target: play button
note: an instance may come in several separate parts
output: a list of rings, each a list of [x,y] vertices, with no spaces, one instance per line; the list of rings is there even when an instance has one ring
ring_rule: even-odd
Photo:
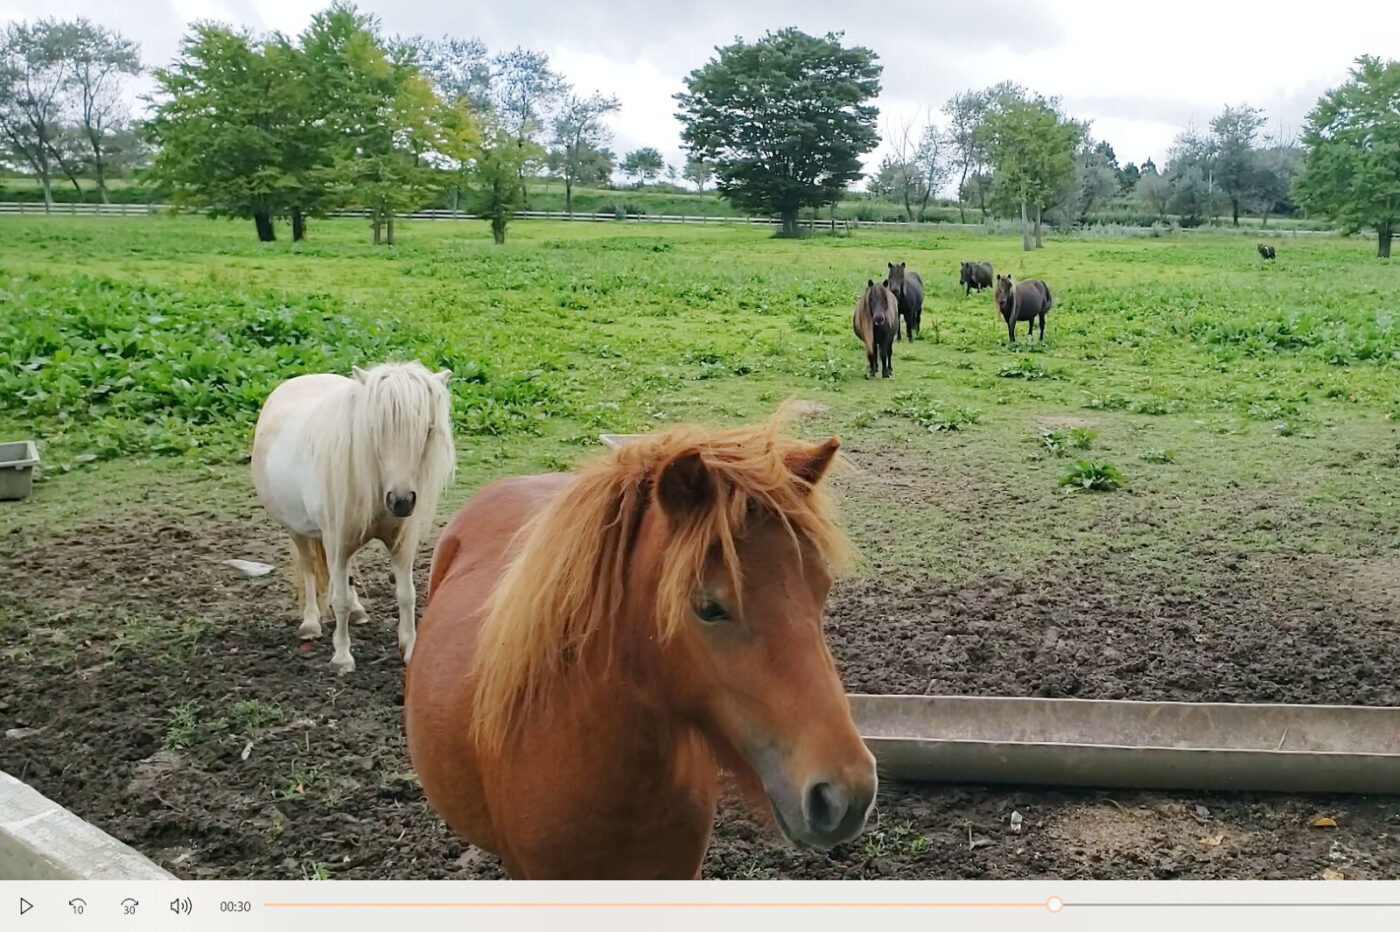
[[[33,904],[28,901],[24,898],[20,896],[19,901],[19,913],[22,917],[24,915],[33,908]]]

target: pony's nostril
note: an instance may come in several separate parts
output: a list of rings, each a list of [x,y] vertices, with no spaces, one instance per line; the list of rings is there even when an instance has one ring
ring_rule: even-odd
[[[815,832],[822,834],[828,834],[835,831],[842,823],[848,807],[845,794],[828,782],[818,782],[809,787],[804,799],[804,815],[810,828]]]

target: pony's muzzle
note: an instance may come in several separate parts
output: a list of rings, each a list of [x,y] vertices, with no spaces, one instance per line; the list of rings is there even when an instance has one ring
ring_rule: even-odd
[[[873,778],[869,780],[845,781],[817,780],[809,783],[802,795],[803,840],[817,847],[828,848],[853,840],[862,832],[874,801],[876,784]]]
[[[416,503],[416,492],[412,491],[401,494],[391,490],[385,494],[385,505],[389,512],[396,517],[405,518],[413,513]]]

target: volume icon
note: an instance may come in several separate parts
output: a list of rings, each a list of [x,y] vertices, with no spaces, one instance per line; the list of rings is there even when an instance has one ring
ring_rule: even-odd
[[[178,915],[188,915],[192,913],[192,900],[188,898],[177,898],[170,901],[169,907],[170,911]]]

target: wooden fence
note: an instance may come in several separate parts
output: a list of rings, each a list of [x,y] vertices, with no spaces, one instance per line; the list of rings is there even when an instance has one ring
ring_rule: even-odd
[[[609,212],[517,211],[514,220],[549,220],[573,222],[598,222],[780,226],[781,219],[769,217],[629,214]],[[115,204],[57,203],[47,211],[43,202],[0,202],[0,215],[51,216],[145,216],[171,212],[174,208],[158,204]],[[1013,234],[979,223],[833,220],[826,219],[799,221],[799,227],[844,232],[856,229],[951,232],[956,231]],[[444,209],[430,209],[396,214],[401,219],[444,221],[482,221],[485,217],[467,212]],[[1232,231],[1274,237],[1284,236],[1333,235],[1331,231],[1251,227]],[[1204,227],[1173,230],[1173,233],[1219,233],[1232,232],[1226,228]],[[330,212],[331,217],[368,217],[368,211],[361,209]],[[203,211],[186,210],[191,214]]]

